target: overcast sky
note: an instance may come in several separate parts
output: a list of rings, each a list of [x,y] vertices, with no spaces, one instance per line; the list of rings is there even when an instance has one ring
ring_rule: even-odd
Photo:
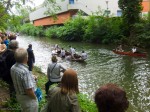
[[[45,0],[35,0],[33,1],[35,4],[35,6],[37,6],[41,5],[44,1]]]

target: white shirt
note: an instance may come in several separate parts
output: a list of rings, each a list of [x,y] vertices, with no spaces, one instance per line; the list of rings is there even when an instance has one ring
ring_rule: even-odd
[[[135,53],[137,49],[136,48],[132,48],[132,52]]]
[[[61,50],[61,56],[65,56],[65,50]]]
[[[71,54],[74,55],[76,53],[74,48],[72,48]]]
[[[61,64],[55,63],[51,63],[49,64],[48,65],[47,71],[48,79],[52,82],[60,82],[61,80],[60,70],[62,69],[65,70],[65,69]]]
[[[82,59],[86,60],[87,58],[87,53],[82,53],[81,56]]]

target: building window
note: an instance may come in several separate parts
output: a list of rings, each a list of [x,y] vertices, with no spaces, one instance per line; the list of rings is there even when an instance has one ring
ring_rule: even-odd
[[[74,0],[69,0],[69,4],[74,4]]]
[[[108,15],[112,12],[109,10],[105,10],[105,15],[108,16],[110,16]]]
[[[117,16],[120,16],[118,17],[122,16],[122,11],[121,10],[117,10]]]

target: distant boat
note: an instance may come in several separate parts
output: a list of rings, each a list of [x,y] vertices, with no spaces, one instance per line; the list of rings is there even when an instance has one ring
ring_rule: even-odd
[[[129,52],[119,51],[113,50],[114,53],[122,55],[126,55],[136,57],[145,57],[143,58],[147,57],[147,53],[134,53],[130,51]]]

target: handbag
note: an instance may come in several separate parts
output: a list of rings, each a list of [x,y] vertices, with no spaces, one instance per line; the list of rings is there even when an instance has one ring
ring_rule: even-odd
[[[35,92],[36,97],[37,97],[39,103],[42,99],[42,92],[40,88],[37,88]]]

